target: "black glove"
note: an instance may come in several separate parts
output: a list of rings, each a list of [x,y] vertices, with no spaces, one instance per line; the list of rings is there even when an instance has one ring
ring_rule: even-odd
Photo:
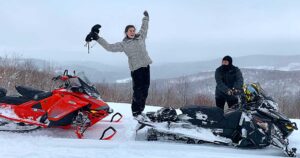
[[[149,15],[147,11],[144,11],[143,15],[144,13],[144,16],[149,17]]]
[[[85,41],[87,42],[91,42],[93,40],[98,40],[99,38],[98,34],[94,32],[90,32],[86,37]]]
[[[90,33],[87,35],[85,41],[87,42],[91,42],[93,40],[98,40],[99,39],[99,35],[98,35],[100,31],[99,29],[101,28],[101,25],[97,24],[93,26]]]
[[[91,30],[91,32],[94,32],[98,34],[100,31],[101,25],[97,24],[93,26]]]
[[[232,92],[234,92],[231,94],[235,95],[237,95],[241,94],[241,91],[235,88],[232,88]]]
[[[233,92],[230,88],[227,92],[227,95],[231,96],[232,94],[233,96]]]

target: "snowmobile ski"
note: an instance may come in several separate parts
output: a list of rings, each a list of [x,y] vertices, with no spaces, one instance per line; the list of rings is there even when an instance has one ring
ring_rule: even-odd
[[[151,141],[152,140],[156,140],[161,139],[179,141],[185,141],[190,144],[203,143],[207,143],[220,144],[227,145],[233,143],[230,139],[214,135],[212,131],[208,129],[203,128],[194,126],[187,123],[162,122],[162,123],[147,122],[143,122],[139,121],[139,125],[136,130],[136,132],[137,132],[146,127],[148,127],[147,132],[147,140]]]

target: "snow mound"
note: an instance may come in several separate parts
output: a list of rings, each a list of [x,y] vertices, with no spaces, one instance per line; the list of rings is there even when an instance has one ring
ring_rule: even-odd
[[[149,142],[144,140],[145,133],[141,132],[137,138],[135,130],[137,126],[137,122],[131,117],[131,109],[129,104],[115,103],[108,103],[115,111],[123,114],[124,116],[120,123],[101,122],[90,128],[85,135],[86,139],[77,139],[73,130],[67,130],[55,128],[49,129],[42,129],[26,133],[16,133],[0,132],[0,158],[39,158],[43,157],[50,158],[91,158],[96,157],[119,158],[125,157],[136,158],[179,158],[186,157],[190,158],[203,157],[217,158],[236,157],[250,158],[257,157],[278,157],[283,156],[283,153],[279,150],[272,147],[257,150],[245,149],[238,149],[233,147],[229,147],[217,145],[207,144],[194,145],[168,142]],[[98,140],[103,130],[109,126],[114,127],[118,132],[111,141],[104,141]],[[300,148],[300,135],[299,131],[295,131],[290,138],[291,145]],[[156,111],[160,107],[147,106],[145,111]],[[294,120],[299,124],[300,120]],[[106,120],[110,120],[109,116]]]

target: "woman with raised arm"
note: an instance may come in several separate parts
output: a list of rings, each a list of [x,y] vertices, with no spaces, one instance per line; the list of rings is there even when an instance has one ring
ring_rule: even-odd
[[[113,44],[109,44],[104,38],[98,35],[99,31],[100,25],[96,31],[92,29],[91,33],[87,35],[86,41],[89,42],[93,40],[97,41],[102,47],[108,51],[113,52],[123,52],[127,55],[128,59],[129,67],[131,71],[132,83],[133,88],[132,107],[132,113],[136,120],[144,120],[148,118],[142,113],[145,107],[146,100],[148,95],[148,91],[150,84],[150,65],[152,61],[149,56],[146,47],[145,40],[147,36],[148,27],[149,19],[149,15],[147,11],[144,11],[144,17],[142,21],[142,26],[138,33],[136,33],[136,29],[134,25],[127,25],[125,28],[125,36],[123,40],[119,42]]]

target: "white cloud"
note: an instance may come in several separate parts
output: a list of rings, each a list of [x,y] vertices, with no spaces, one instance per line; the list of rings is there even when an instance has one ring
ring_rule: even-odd
[[[23,1],[11,0],[0,2],[0,18],[1,22],[0,37],[0,44],[7,51],[19,51],[27,56],[39,57],[47,59],[52,58],[60,58],[61,53],[74,54],[69,58],[82,59],[81,52],[87,51],[83,46],[85,36],[93,24],[99,23],[103,26],[100,34],[112,43],[122,40],[124,27],[128,24],[134,24],[139,29],[143,10],[148,9],[150,16],[150,26],[147,46],[151,55],[156,61],[165,62],[215,58],[227,51],[240,56],[242,51],[246,56],[252,53],[259,54],[279,54],[286,50],[293,54],[300,54],[298,45],[300,37],[300,22],[298,18],[300,14],[299,8],[300,2],[296,0],[290,0],[288,4],[283,0],[255,0],[249,1],[227,0],[210,0],[204,1],[192,0],[188,1],[173,0],[157,1],[133,0],[125,1],[121,0],[107,1],[102,0],[82,1],[77,0],[57,1],[43,1],[33,0]],[[112,60],[124,61],[122,55],[110,55],[97,45],[93,50],[96,56],[83,58],[94,60],[102,59],[110,64]],[[0,52],[3,55],[3,48]]]

